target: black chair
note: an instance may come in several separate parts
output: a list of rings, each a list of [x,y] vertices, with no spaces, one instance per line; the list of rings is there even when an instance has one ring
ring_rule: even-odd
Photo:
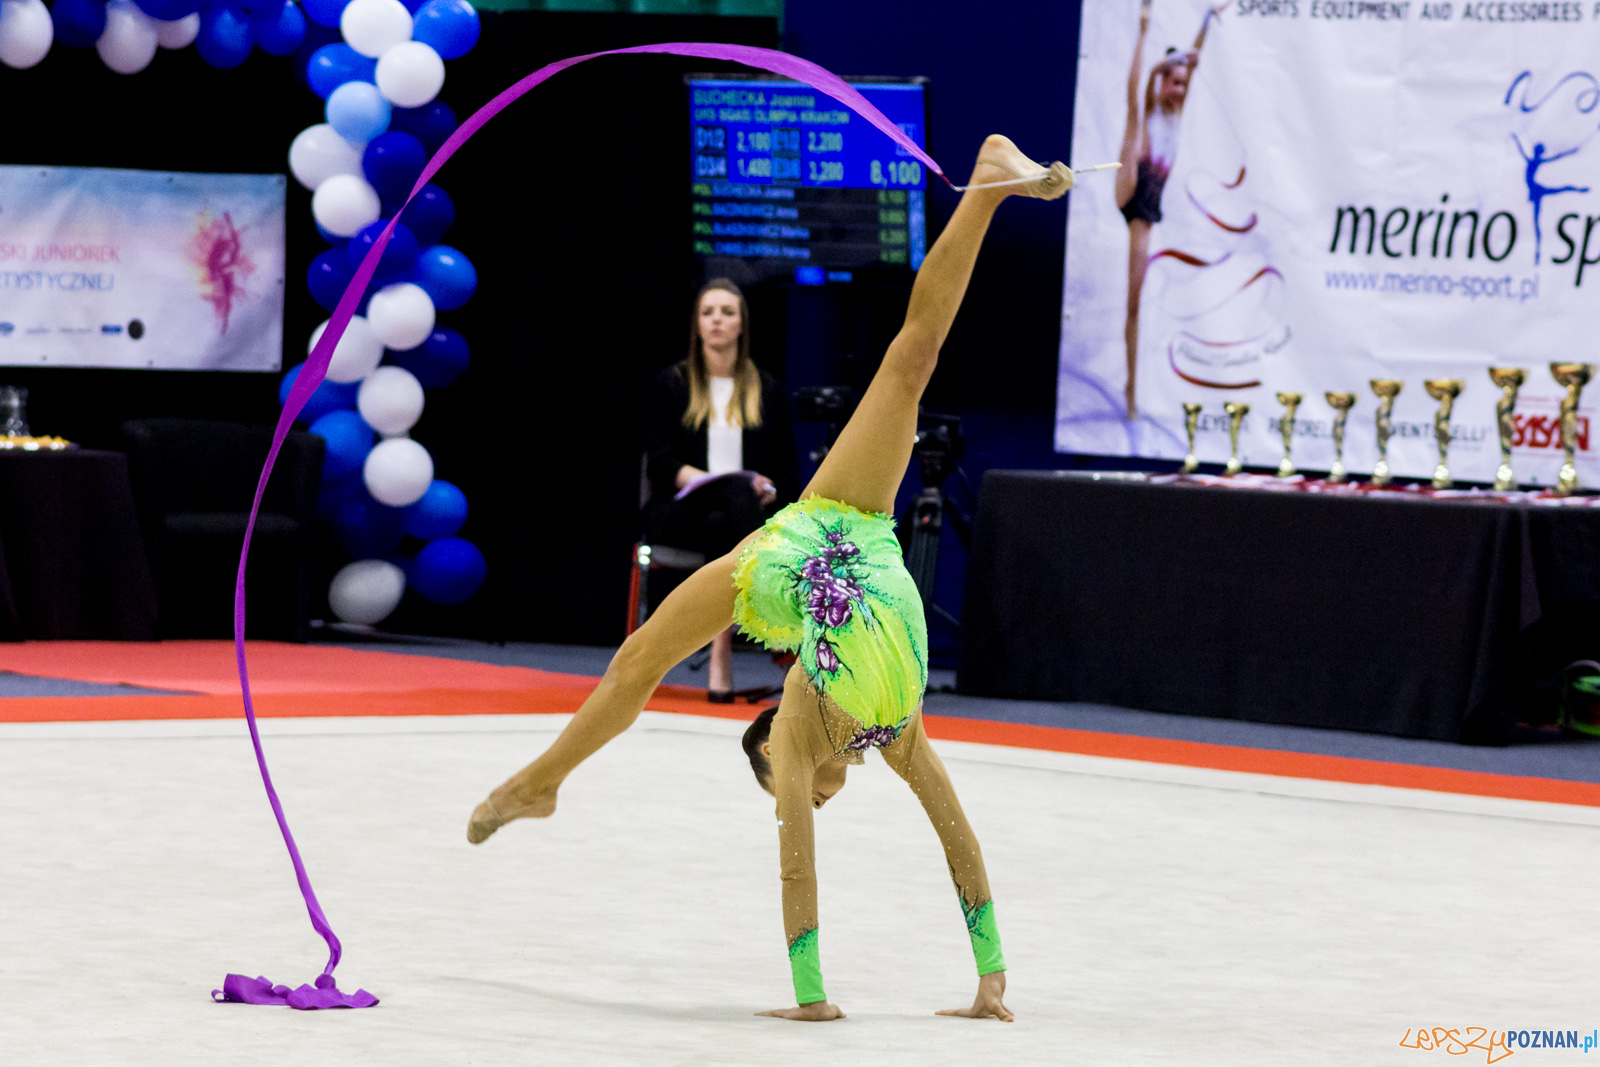
[[[223,638],[232,636],[232,604],[238,558],[255,488],[273,436],[273,427],[221,421],[162,418],[129,421],[122,425],[136,500],[158,592],[158,632],[165,638]],[[284,441],[255,526],[247,583],[247,634],[252,637],[307,641],[315,597],[313,539],[324,441],[298,429]]]

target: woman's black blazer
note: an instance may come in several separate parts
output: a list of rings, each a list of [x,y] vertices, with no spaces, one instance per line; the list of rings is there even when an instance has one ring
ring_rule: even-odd
[[[651,483],[650,511],[654,514],[671,502],[677,491],[676,476],[679,469],[686,464],[705,470],[708,462],[708,434],[706,424],[695,431],[683,426],[682,417],[688,406],[689,387],[682,363],[666,367],[655,380],[650,397],[647,419],[648,476]],[[743,468],[761,473],[774,482],[780,505],[794,500],[798,493],[798,465],[789,397],[781,384],[766,371],[760,371],[763,425],[742,430]]]

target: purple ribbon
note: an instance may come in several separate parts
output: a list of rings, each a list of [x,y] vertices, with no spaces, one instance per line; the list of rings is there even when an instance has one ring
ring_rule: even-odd
[[[245,714],[263,784],[288,852],[314,929],[329,946],[328,962],[314,984],[295,989],[231,973],[213,997],[219,1001],[279,1005],[303,1009],[374,1006],[379,1001],[364,989],[345,995],[337,989],[333,975],[343,950],[319,903],[270,776],[253,709],[245,648],[245,574],[252,534],[265,489],[280,449],[301,408],[324,378],[334,349],[347,327],[406,206],[463,144],[510,104],[557,73],[575,65],[602,56],[628,54],[666,54],[734,62],[791,78],[813,87],[856,112],[949,183],[939,165],[850,85],[817,64],[782,52],[749,46],[708,43],[665,43],[604,51],[556,61],[521,79],[468,118],[439,148],[417,179],[405,205],[396,211],[360,264],[291,389],[279,419],[269,453],[259,478],[241,551],[234,596],[234,639]]]

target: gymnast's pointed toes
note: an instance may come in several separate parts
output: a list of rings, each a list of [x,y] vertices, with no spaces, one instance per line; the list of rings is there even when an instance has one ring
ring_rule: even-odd
[[[504,824],[490,802],[486,801],[476,808],[469,822],[467,830],[467,840],[474,845],[482,843]]]
[[[1074,174],[1064,163],[1057,161],[1050,165],[1046,174],[1043,178],[1027,187],[1030,194],[1035,197],[1051,201],[1062,196],[1074,186]]]

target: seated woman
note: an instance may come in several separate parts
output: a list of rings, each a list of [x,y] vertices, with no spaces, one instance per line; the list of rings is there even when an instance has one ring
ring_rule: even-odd
[[[762,712],[743,741],[758,781],[776,800],[784,921],[797,1006],[764,1013],[794,1020],[823,1021],[844,1017],[825,997],[820,971],[812,814],[844,787],[847,769],[873,747],[916,794],[944,848],[977,964],[978,990],[972,1006],[940,1014],[1012,1019],[1003,1001],[1005,965],[981,851],[941,762],[924,731],[920,713],[928,671],[924,610],[887,516],[910,459],[921,399],[965,291],[994,210],[1014,191],[1052,200],[1072,187],[1072,172],[1059,162],[1046,169],[1028,159],[1005,137],[986,139],[968,189],[918,272],[904,322],[858,407],[799,501],[782,510],[739,547],[693,574],[621,648],[595,690],[546,752],[491,793],[470,817],[467,840],[480,843],[511,819],[553,815],[561,783],[581,762],[633,723],[667,670],[735,620],[770,645],[797,652],[777,713]]]
[[[725,278],[704,285],[695,300],[688,358],[663,370],[654,384],[647,421],[648,473],[652,489],[647,524],[651,541],[705,554],[708,560],[725,555],[779,506],[793,500],[798,487],[798,471],[788,399],[777,379],[757,368],[750,356],[748,304],[738,286]],[[711,640],[710,699],[723,704],[732,700],[732,627]],[[697,480],[705,481],[678,500],[678,494]]]

